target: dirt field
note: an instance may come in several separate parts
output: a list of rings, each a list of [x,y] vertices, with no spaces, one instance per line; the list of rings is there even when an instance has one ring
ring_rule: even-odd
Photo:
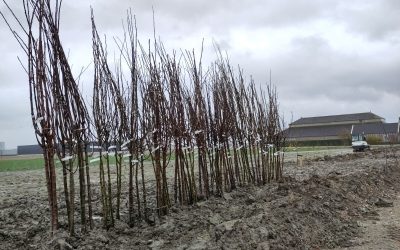
[[[48,207],[44,175],[40,170],[20,172],[4,172],[0,174],[0,249],[132,249],[333,249],[400,249],[400,147],[375,149],[364,153],[353,153],[348,150],[328,155],[318,154],[306,157],[303,166],[295,166],[294,157],[288,157],[289,161],[285,166],[285,180],[281,183],[275,183],[260,187],[248,187],[238,189],[231,193],[227,193],[221,198],[212,198],[190,207],[173,207],[170,214],[150,226],[143,222],[132,228],[122,221],[118,222],[115,228],[108,231],[101,229],[101,219],[99,211],[95,211],[96,229],[84,236],[69,237],[65,231],[65,212],[60,199],[60,209],[61,228],[53,238],[49,234]],[[94,199],[98,202],[99,195],[94,192]],[[126,220],[126,215],[122,215],[122,220]],[[95,175],[93,179],[96,186]]]

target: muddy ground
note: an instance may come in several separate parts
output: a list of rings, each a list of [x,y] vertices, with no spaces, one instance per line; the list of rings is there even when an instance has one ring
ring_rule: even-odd
[[[252,186],[238,189],[219,198],[212,198],[189,207],[173,207],[169,215],[157,220],[154,226],[142,222],[131,228],[125,223],[126,215],[122,215],[122,221],[118,221],[115,228],[108,231],[101,229],[101,219],[99,211],[95,211],[96,228],[87,235],[67,236],[64,218],[65,214],[60,197],[60,207],[61,229],[52,237],[49,232],[48,209],[44,175],[40,170],[21,172],[0,172],[0,249],[132,249],[323,249],[397,249],[400,245],[400,221],[398,217],[400,206],[400,147],[375,149],[364,153],[345,152],[338,155],[315,156],[304,160],[303,166],[297,166],[292,160],[285,164],[285,180],[281,183],[274,183],[259,187]],[[94,193],[94,198],[98,200],[98,194]]]

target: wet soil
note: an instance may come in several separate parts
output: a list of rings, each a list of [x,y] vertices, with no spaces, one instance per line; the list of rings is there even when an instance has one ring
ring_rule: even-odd
[[[5,172],[0,174],[0,249],[241,249],[378,249],[396,249],[400,241],[400,197],[400,147],[377,149],[362,153],[346,153],[333,156],[328,155],[305,159],[303,166],[297,166],[293,160],[285,164],[285,177],[282,182],[258,186],[241,187],[220,197],[214,197],[191,206],[175,206],[171,208],[169,215],[161,218],[154,217],[155,221],[154,226],[138,221],[132,229],[127,225],[126,213],[116,224],[115,228],[107,230],[101,228],[100,205],[95,212],[95,229],[86,234],[81,234],[78,227],[76,236],[70,238],[66,232],[65,215],[65,208],[60,196],[60,230],[52,237],[49,231],[48,206],[44,175],[40,170],[21,172]],[[94,192],[95,204],[99,202],[99,194]],[[94,172],[92,185],[96,185],[96,176]],[[126,212],[126,200],[123,205]],[[63,191],[60,184],[59,192]]]

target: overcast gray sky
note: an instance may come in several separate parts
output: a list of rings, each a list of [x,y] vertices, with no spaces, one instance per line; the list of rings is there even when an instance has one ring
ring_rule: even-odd
[[[400,114],[400,0],[295,0],[264,1],[254,0],[244,1],[222,0],[207,1],[191,0],[148,1],[144,0],[83,0],[79,1],[63,1],[61,29],[61,35],[65,50],[69,50],[70,61],[76,74],[91,62],[90,6],[93,7],[99,33],[108,35],[108,44],[112,44],[112,36],[122,36],[122,20],[130,6],[136,17],[140,41],[145,41],[153,36],[152,5],[155,11],[156,32],[168,49],[194,49],[199,53],[203,37],[206,61],[214,58],[214,40],[227,53],[233,65],[240,64],[247,76],[253,75],[256,82],[263,84],[269,82],[269,71],[272,70],[272,82],[278,87],[280,107],[287,122],[301,117],[361,112],[371,111],[385,118],[387,122],[396,122]],[[36,143],[30,119],[27,78],[16,57],[26,58],[8,30],[4,22],[0,21],[0,53],[1,57],[0,78],[0,141],[5,141],[7,148]],[[85,91],[90,89],[92,76],[89,69],[82,79],[81,84]],[[13,8],[21,9],[20,1],[8,0]],[[5,7],[1,2],[1,10],[6,12]]]

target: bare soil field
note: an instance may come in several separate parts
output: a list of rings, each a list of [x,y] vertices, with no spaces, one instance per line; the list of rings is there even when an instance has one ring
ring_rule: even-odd
[[[94,189],[95,217],[95,228],[86,235],[79,234],[70,238],[66,231],[66,214],[61,195],[59,202],[60,206],[60,229],[54,236],[50,235],[49,226],[47,193],[43,171],[39,170],[20,172],[1,172],[0,177],[0,249],[398,249],[400,245],[400,164],[400,147],[379,148],[363,153],[344,152],[330,155],[316,155],[305,159],[303,166],[297,166],[292,158],[285,165],[284,181],[263,186],[251,186],[239,188],[220,197],[215,197],[188,207],[172,207],[168,215],[160,219],[155,215],[152,225],[140,221],[132,229],[125,223],[127,216],[123,213],[121,220],[117,222],[116,227],[107,231],[101,228],[101,218],[98,192]],[[97,184],[96,175],[93,175],[93,185]],[[58,192],[62,192],[60,180]],[[126,200],[123,205],[126,212]],[[151,171],[150,164],[147,171]]]

